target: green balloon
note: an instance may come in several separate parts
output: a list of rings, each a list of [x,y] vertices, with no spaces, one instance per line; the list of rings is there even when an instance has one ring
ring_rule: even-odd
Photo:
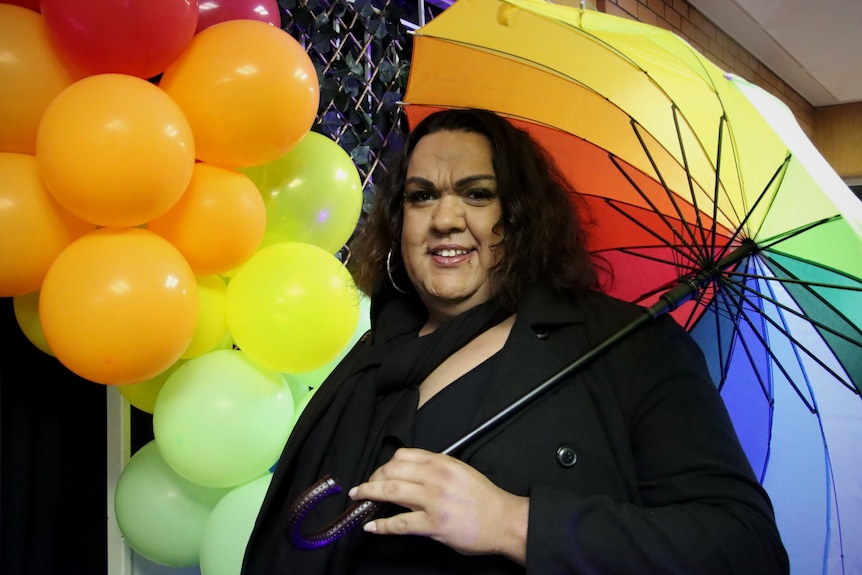
[[[207,522],[215,506],[229,490],[205,487],[189,481],[177,474],[162,458],[155,441],[150,441],[135,453],[121,473],[115,491],[114,504],[115,514],[120,530],[128,544],[142,556],[156,563],[173,567],[185,567],[198,565],[201,542]]]
[[[289,388],[282,375],[254,363],[240,350],[217,350],[190,360],[176,370],[165,383],[156,400],[153,416],[153,426],[155,439],[166,462],[178,473],[190,481],[211,487],[232,487],[246,483],[266,473],[279,456],[293,426],[294,402]]]
[[[333,254],[339,251],[351,236],[357,224],[362,209],[362,185],[360,176],[350,156],[334,140],[315,132],[308,132],[301,141],[284,155],[269,163],[240,170],[254,182],[264,199],[267,217],[265,233],[260,247],[283,242],[301,242],[313,244]]]
[[[200,567],[202,575],[239,575],[245,550],[261,505],[272,478],[272,474],[268,473],[263,476],[248,483],[235,488],[222,498],[213,510],[207,522],[200,546]]]

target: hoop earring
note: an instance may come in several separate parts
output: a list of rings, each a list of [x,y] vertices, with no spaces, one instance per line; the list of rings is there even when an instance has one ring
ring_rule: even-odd
[[[395,290],[400,293],[405,295],[409,293],[398,286],[395,281],[392,274],[391,263],[391,259],[394,246],[390,248],[387,254],[386,263],[386,272],[389,280]]]

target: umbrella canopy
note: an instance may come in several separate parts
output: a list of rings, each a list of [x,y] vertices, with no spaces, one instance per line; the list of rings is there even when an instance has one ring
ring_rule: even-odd
[[[700,294],[671,312],[701,345],[753,467],[771,496],[794,573],[862,573],[862,447],[857,439],[862,429],[862,205],[811,144],[785,106],[759,88],[722,71],[672,32],[600,13],[530,0],[460,0],[416,32],[405,104],[411,124],[439,108],[472,107],[495,110],[533,134],[551,154],[588,204],[587,220],[593,221],[591,249],[613,267],[608,293],[649,306],[681,278],[694,279]]]

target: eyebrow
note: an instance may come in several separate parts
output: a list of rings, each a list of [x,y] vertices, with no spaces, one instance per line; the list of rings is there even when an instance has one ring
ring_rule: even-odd
[[[490,180],[496,182],[496,176],[492,174],[476,174],[459,179],[455,183],[455,188],[459,189],[470,186],[475,183]],[[432,189],[436,189],[436,186],[431,181],[421,177],[415,176],[405,179],[405,186],[415,184]]]

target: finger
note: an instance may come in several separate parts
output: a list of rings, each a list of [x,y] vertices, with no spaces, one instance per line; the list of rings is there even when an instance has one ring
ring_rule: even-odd
[[[441,454],[418,448],[405,448],[403,447],[396,450],[391,460],[400,461],[411,461],[417,463],[423,463],[433,460],[436,456],[445,457]]]
[[[415,482],[389,479],[370,481],[360,484],[350,489],[348,495],[355,500],[367,499],[374,501],[391,503],[412,509],[416,509],[422,506],[422,495],[423,487]]]
[[[437,463],[433,457],[428,457],[429,452],[424,452],[420,453],[397,453],[392,459],[375,470],[368,481],[399,480],[421,483],[429,474],[433,472],[433,468]]]
[[[428,516],[422,512],[407,512],[387,518],[378,518],[363,525],[363,530],[369,533],[384,535],[411,535],[430,536],[430,524],[428,520]]]

